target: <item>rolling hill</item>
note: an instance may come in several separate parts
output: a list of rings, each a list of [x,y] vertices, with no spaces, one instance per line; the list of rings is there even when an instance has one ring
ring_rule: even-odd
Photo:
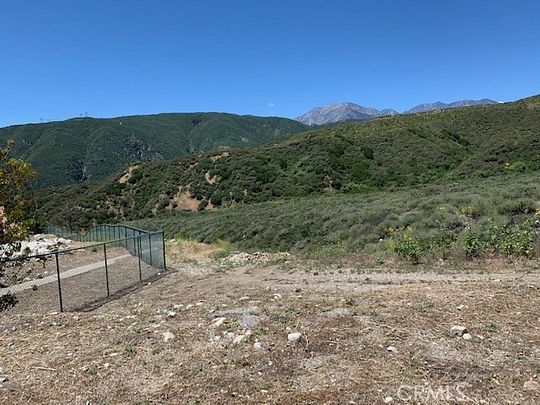
[[[16,141],[14,153],[18,156],[26,158],[39,173],[38,186],[57,186],[104,178],[131,163],[140,161],[170,159],[184,155],[223,147],[256,146],[275,141],[307,129],[307,127],[296,121],[283,118],[269,117],[241,116],[222,113],[170,113],[153,115],[130,116],[107,119],[79,118],[57,122],[11,126],[0,129],[0,144],[12,138]]]
[[[40,214],[50,221],[85,226],[93,222],[122,221],[148,217],[167,212],[208,210],[245,204],[322,194],[367,192],[466,179],[535,171],[540,170],[540,95],[511,103],[479,106],[381,118],[368,121],[345,124],[302,133],[273,144],[255,148],[192,155],[168,161],[155,161],[133,166],[103,181],[44,191],[40,195]]]

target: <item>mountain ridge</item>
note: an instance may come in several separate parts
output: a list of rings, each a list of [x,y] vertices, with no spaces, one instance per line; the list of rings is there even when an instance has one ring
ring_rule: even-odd
[[[185,216],[184,211],[211,210],[245,204],[331,193],[364,193],[471,178],[483,179],[491,176],[536,171],[540,170],[540,95],[515,102],[458,109],[449,109],[434,113],[400,115],[378,119],[347,123],[310,130],[264,146],[186,156],[171,160],[146,162],[132,168],[127,167],[102,181],[42,191],[39,198],[40,213],[43,217],[61,224],[69,217],[76,217],[83,228],[96,222],[124,221],[148,217],[167,212]]]
[[[466,99],[449,103],[437,102],[420,104],[412,108],[401,113],[393,109],[386,109],[380,110],[373,108],[364,106],[350,102],[333,103],[313,108],[307,112],[295,118],[297,121],[310,126],[331,124],[348,121],[361,120],[365,120],[385,116],[389,116],[401,114],[409,114],[454,108],[491,104],[498,104],[495,100],[485,99],[473,100]]]
[[[278,140],[308,129],[305,125],[290,119],[278,117],[260,117],[249,115],[239,115],[224,113],[167,113],[106,118],[77,117],[62,121],[16,125],[0,128],[0,145],[10,139],[15,139],[14,155],[28,160],[39,173],[38,186],[52,186],[65,185],[103,178],[121,169],[127,165],[140,161],[168,159],[213,149],[237,147],[257,146]]]

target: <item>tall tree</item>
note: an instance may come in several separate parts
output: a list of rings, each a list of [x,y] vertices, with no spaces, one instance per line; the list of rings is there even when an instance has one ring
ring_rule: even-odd
[[[28,162],[22,159],[15,158],[10,155],[15,141],[9,140],[6,146],[0,148],[0,244],[18,241],[26,237],[33,224],[33,220],[30,218],[29,211],[31,201],[25,194],[29,182],[37,177],[37,173],[32,168]]]

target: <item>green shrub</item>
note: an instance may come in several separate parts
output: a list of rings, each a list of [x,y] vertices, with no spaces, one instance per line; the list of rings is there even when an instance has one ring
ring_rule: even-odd
[[[423,249],[420,242],[412,233],[413,229],[409,226],[396,228],[389,228],[388,231],[391,235],[391,239],[388,243],[388,247],[397,254],[397,255],[414,263],[418,263],[423,253]]]
[[[525,218],[522,222],[517,225],[504,227],[500,232],[498,247],[501,252],[508,256],[520,256],[531,257],[535,250],[535,244],[534,221],[532,218]]]
[[[462,233],[461,242],[461,246],[466,256],[470,257],[474,257],[479,256],[485,252],[487,245],[481,232],[475,231],[469,229]]]

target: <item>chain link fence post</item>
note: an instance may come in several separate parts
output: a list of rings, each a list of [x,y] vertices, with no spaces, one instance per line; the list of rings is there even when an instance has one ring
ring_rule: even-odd
[[[107,296],[110,296],[109,281],[108,267],[107,258],[107,254],[106,243],[103,244],[104,258],[105,272],[106,280],[106,284]]]
[[[55,256],[56,268],[57,274],[58,288],[59,296],[60,312],[63,312],[63,306],[62,293],[61,284],[60,271],[58,254],[56,251]]]
[[[148,235],[149,251],[149,265],[152,266],[153,266],[152,253],[152,245],[151,234]]]
[[[139,281],[143,282],[142,281],[142,277],[141,262],[141,254],[142,256],[141,247],[141,235],[138,236],[137,241],[138,247],[137,245],[138,257],[138,263],[139,277]]]
[[[167,270],[166,263],[165,245],[165,238],[164,231],[162,231],[161,234],[162,238],[163,250],[163,270]]]

